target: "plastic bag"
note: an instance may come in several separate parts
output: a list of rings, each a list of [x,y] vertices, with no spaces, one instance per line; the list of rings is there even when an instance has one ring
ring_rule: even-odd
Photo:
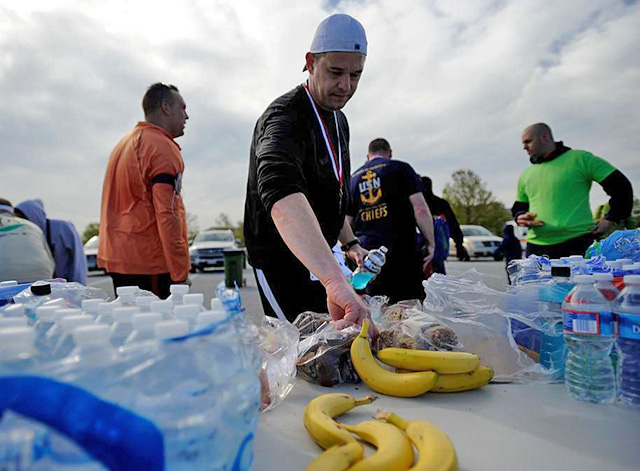
[[[376,317],[380,333],[375,345],[376,350],[393,347],[422,350],[441,351],[464,351],[464,347],[460,342],[455,332],[449,327],[440,322],[437,318],[423,311],[420,301],[416,300],[405,300],[390,306],[384,306]]]
[[[429,313],[439,321],[453,330],[467,351],[477,354],[483,363],[492,367],[495,373],[494,382],[553,382],[557,372],[540,364],[516,343],[513,331],[519,332],[525,328],[530,329],[538,334],[546,333],[551,334],[553,327],[543,313],[529,312],[526,316],[521,309],[512,309],[508,313],[504,309],[515,301],[523,303],[526,291],[508,293],[500,292],[487,287],[474,269],[459,276],[434,275],[424,283],[426,297],[423,303],[423,310]],[[532,289],[524,285],[526,290]]]
[[[33,318],[36,308],[41,305],[53,302],[60,303],[61,307],[76,308],[81,308],[82,301],[85,299],[102,299],[106,301],[109,297],[105,290],[98,288],[85,286],[77,282],[67,282],[62,279],[44,280],[44,282],[51,285],[51,294],[42,296],[38,296],[32,293],[31,289],[28,288],[13,296],[13,302],[17,304],[23,304],[25,307],[25,312],[28,317]]]
[[[640,262],[640,229],[622,230],[615,231],[604,240],[595,242],[588,248],[586,253],[589,257],[597,255],[602,255],[609,261],[616,260],[622,258],[627,258],[631,259],[635,262]]]
[[[261,409],[265,411],[275,408],[285,399],[295,385],[296,363],[299,345],[299,331],[288,322],[273,317],[263,316],[259,325],[249,325],[248,329],[251,337],[258,347],[262,356],[261,378],[263,389],[263,393]],[[267,392],[264,387],[268,387]]]
[[[170,340],[144,342],[83,359],[78,355],[72,355],[58,362],[37,362],[19,371],[2,370],[16,365],[0,363],[0,390],[4,393],[0,399],[0,419],[6,409],[46,424],[46,469],[65,469],[69,464],[86,469],[98,469],[98,460],[107,469],[130,470],[149,470],[179,469],[196,471],[203,469],[234,469],[248,471],[251,464],[260,397],[259,373],[260,353],[245,331],[231,316],[188,336]],[[28,444],[19,451],[29,458],[34,445]]]
[[[304,312],[297,317],[293,324],[300,332],[301,340],[299,347],[297,361],[297,370],[299,375],[306,380],[327,387],[345,383],[359,383],[360,379],[351,363],[350,348],[353,339],[359,334],[360,330],[359,326],[348,327],[338,331],[327,313]]]

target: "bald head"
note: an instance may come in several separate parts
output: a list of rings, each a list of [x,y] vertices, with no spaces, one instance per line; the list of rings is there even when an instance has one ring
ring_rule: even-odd
[[[553,139],[552,130],[547,124],[543,123],[537,123],[529,126],[523,131],[523,134],[528,131],[533,133],[537,136],[541,136],[545,133],[552,141]]]
[[[556,148],[551,129],[546,123],[537,123],[526,127],[522,134],[522,140],[523,148],[528,152],[531,163],[541,162]]]

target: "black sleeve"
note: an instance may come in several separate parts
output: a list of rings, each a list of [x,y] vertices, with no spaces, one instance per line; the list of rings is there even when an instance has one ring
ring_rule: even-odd
[[[516,201],[513,205],[511,209],[511,213],[515,221],[520,214],[525,213],[529,211],[529,203],[527,202],[522,202]]]
[[[610,210],[605,216],[606,219],[616,222],[622,221],[628,218],[631,214],[633,206],[633,191],[631,183],[619,170],[616,170],[600,183],[604,190],[610,197],[609,204]]]
[[[445,212],[445,217],[447,221],[449,228],[449,232],[451,237],[454,241],[457,248],[463,244],[463,234],[460,227],[459,223],[449,203],[445,200],[443,200],[443,205]]]
[[[403,186],[407,192],[408,196],[418,193],[422,193],[422,184],[420,178],[409,164],[403,162],[402,169],[402,176]]]
[[[257,188],[265,208],[270,215],[274,203],[291,194],[298,193],[305,193],[306,185],[301,160],[302,156],[297,144],[300,136],[295,136],[295,123],[291,116],[285,113],[274,112],[264,120],[261,134],[256,143]]]

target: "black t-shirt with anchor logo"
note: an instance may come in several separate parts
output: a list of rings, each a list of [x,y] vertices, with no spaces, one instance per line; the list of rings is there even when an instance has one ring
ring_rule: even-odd
[[[419,177],[408,163],[379,157],[371,160],[354,172],[351,178],[349,205],[347,214],[354,218],[355,233],[365,248],[372,249],[384,245],[390,250],[394,247],[399,251],[413,252],[417,245],[415,216],[409,197],[422,191],[422,185]]]

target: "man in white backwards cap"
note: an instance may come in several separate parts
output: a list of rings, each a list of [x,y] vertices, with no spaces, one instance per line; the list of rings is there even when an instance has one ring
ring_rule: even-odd
[[[250,153],[250,162],[245,209],[244,228],[249,260],[255,270],[265,314],[293,321],[299,313],[306,311],[329,312],[339,327],[353,323],[360,323],[371,314],[346,279],[331,249],[338,241],[347,256],[360,266],[368,252],[360,246],[345,218],[348,194],[350,170],[348,121],[341,110],[355,93],[364,67],[367,51],[367,41],[364,28],[358,21],[346,14],[334,14],[320,23],[305,58],[305,70],[309,72],[308,80],[275,100],[259,118],[255,127]]]

